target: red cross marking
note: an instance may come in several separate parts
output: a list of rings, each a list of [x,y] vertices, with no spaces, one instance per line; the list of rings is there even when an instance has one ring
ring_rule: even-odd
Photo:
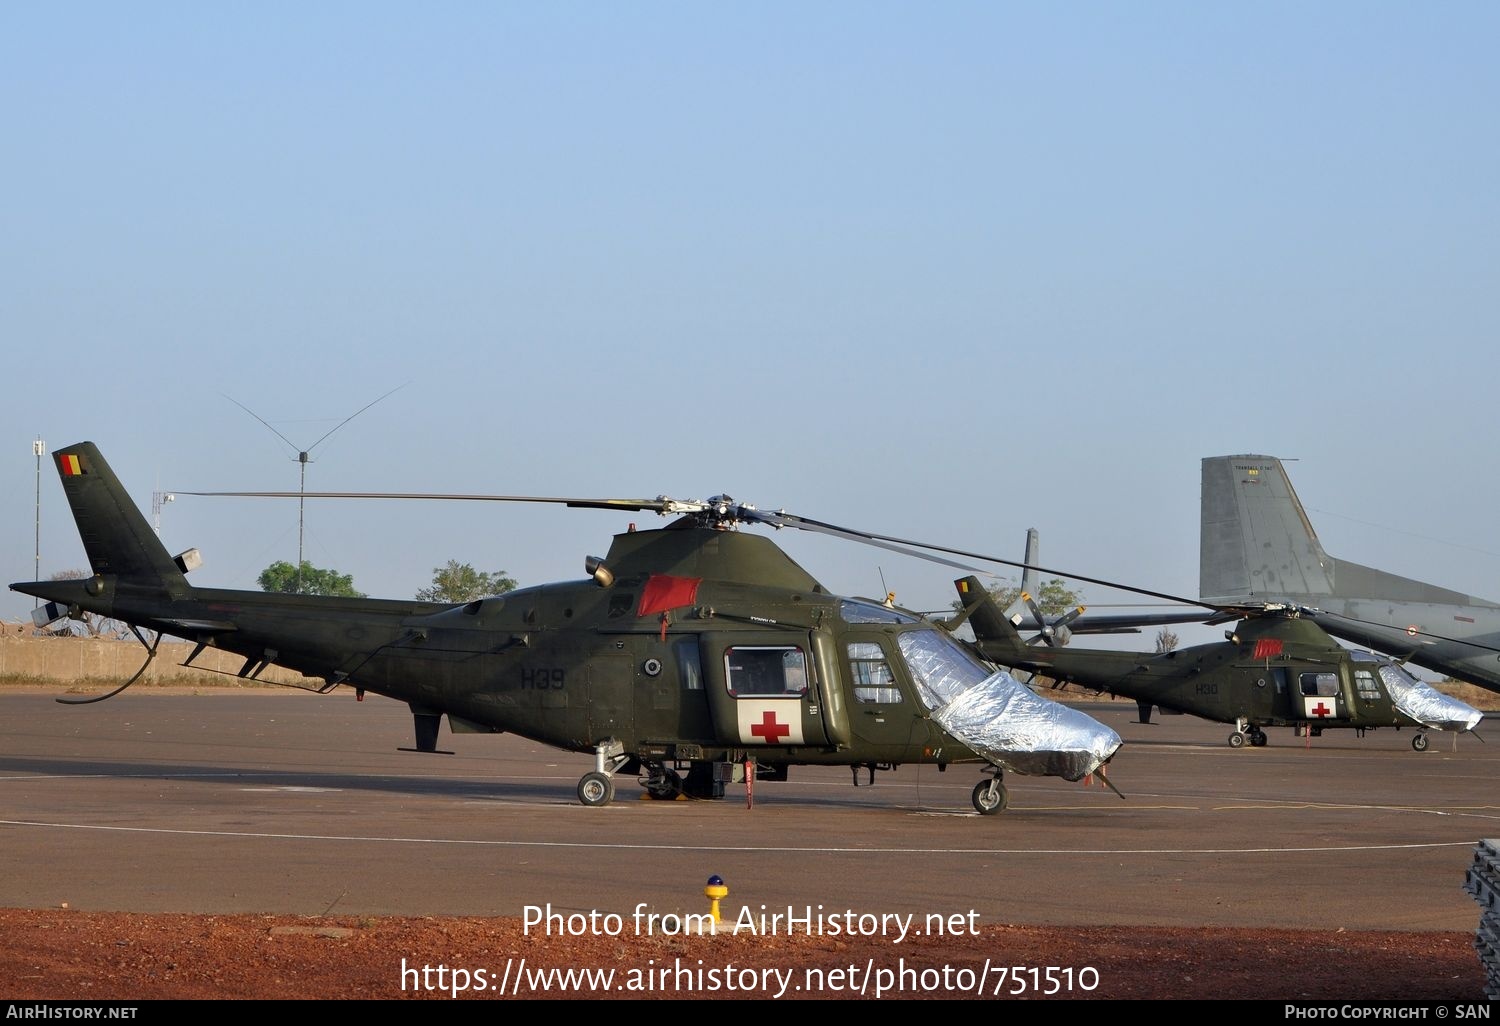
[[[1332,714],[1333,710],[1330,709],[1321,701],[1310,711],[1315,715],[1321,718]]]
[[[763,718],[761,724],[751,724],[750,729],[751,735],[763,738],[769,743],[774,744],[779,743],[780,738],[790,735],[791,729],[789,725],[777,722],[775,710],[766,710],[763,714]]]

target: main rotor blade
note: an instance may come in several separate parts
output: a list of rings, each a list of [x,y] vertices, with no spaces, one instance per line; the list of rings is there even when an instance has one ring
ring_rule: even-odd
[[[786,513],[776,513],[774,517],[784,523],[779,525],[833,534],[870,544],[891,543],[1022,569],[1029,569],[1041,573],[1161,599],[1174,603],[1197,606],[1215,610],[1225,608],[1205,603],[1198,599],[1179,596],[1037,565],[930,543],[854,530]]]
[[[454,500],[461,501],[491,501],[559,504],[576,508],[591,508],[654,512],[663,514],[692,511],[702,505],[663,498],[651,499],[600,499],[507,495],[435,493],[401,493],[300,491],[194,491],[176,490],[173,494],[216,497],[305,498]]]
[[[993,573],[934,554],[938,553],[1052,575],[1104,587],[1221,612],[1234,607],[1216,606],[1194,599],[1018,561],[925,542],[852,529],[782,511],[768,511],[726,500],[686,501],[660,496],[654,499],[619,499],[476,494],[426,493],[263,491],[200,491],[174,490],[174,494],[219,497],[396,499],[550,503],[569,507],[651,512],[663,515],[718,512],[728,522],[739,520],[820,533],[862,543],[969,572]]]
[[[927,561],[974,573],[979,573],[994,576],[992,572],[943,558],[917,549],[894,543],[898,539],[884,539],[876,535],[864,536],[829,525],[799,517],[779,511],[773,512],[742,508],[740,512],[746,519],[780,528],[787,527],[839,537],[882,548]]]

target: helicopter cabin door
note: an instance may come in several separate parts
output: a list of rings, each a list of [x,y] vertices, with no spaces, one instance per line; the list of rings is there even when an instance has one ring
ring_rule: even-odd
[[[702,636],[703,647],[702,660],[714,723],[720,742],[753,750],[810,746],[825,747],[828,743],[819,701],[820,687],[811,639],[807,631],[748,631],[744,632],[710,632]]]
[[[1314,724],[1329,722],[1335,723],[1347,721],[1349,717],[1348,705],[1342,692],[1339,673],[1335,670],[1302,672],[1299,681],[1301,707],[1299,711],[1304,718]]]
[[[878,752],[880,760],[901,761],[912,757],[913,746],[924,746],[930,737],[929,721],[907,685],[903,686],[907,665],[891,650],[892,638],[884,632],[852,630],[842,637],[844,671],[848,675],[851,729],[862,750]]]
[[[1357,662],[1352,666],[1354,682],[1354,697],[1357,716],[1366,720],[1372,720],[1389,707],[1389,699],[1377,675],[1378,664],[1371,662]]]

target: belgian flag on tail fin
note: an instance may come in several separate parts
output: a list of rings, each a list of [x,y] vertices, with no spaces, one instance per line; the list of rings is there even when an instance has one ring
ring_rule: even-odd
[[[64,477],[69,477],[85,475],[91,472],[90,463],[86,456],[76,452],[70,452],[64,453],[60,452],[55,454],[60,474]]]

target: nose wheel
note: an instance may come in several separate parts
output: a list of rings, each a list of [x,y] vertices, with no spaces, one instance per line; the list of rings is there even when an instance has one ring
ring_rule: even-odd
[[[1009,801],[1008,791],[1002,781],[1000,773],[996,771],[990,778],[979,782],[975,787],[971,796],[973,806],[982,815],[994,815],[1007,808]]]
[[[1420,752],[1427,750],[1429,743],[1427,736],[1423,733],[1418,733],[1411,739],[1411,745],[1414,750]]]

